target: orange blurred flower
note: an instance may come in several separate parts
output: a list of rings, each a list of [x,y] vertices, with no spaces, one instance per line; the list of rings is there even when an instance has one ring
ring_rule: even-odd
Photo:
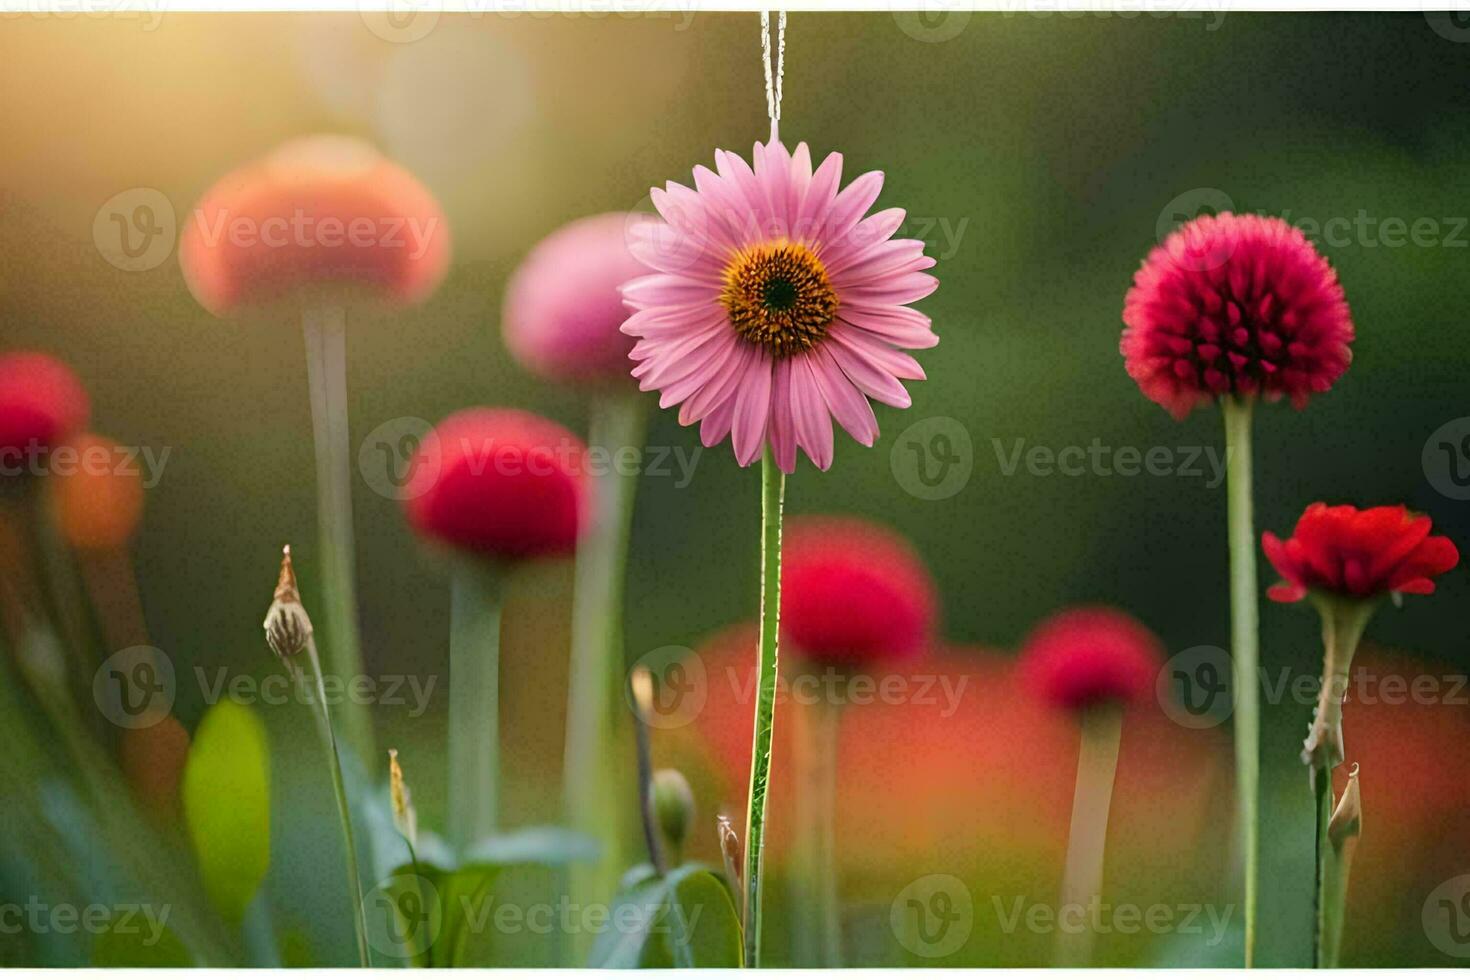
[[[131,537],[141,518],[144,493],[141,474],[118,444],[96,433],[85,433],[53,453],[54,477],[52,484],[53,499],[59,527],[66,540],[75,548],[86,551],[105,550],[120,547]]]

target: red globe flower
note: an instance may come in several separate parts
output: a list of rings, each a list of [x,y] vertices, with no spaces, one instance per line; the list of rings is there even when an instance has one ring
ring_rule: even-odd
[[[52,356],[37,352],[14,352],[0,355],[0,462],[7,472],[22,464],[26,456],[47,450],[68,438],[84,426],[89,416],[90,404],[87,393],[81,382],[67,365]]]
[[[933,580],[911,545],[889,529],[856,518],[834,517],[796,517],[789,522],[784,539],[780,626],[799,656],[814,663],[847,666],[884,662],[906,662],[922,655],[934,630],[938,604]]]
[[[1317,591],[1354,599],[1366,599],[1386,593],[1430,594],[1436,589],[1432,579],[1457,565],[1460,553],[1446,536],[1431,536],[1432,522],[1428,516],[1414,514],[1402,505],[1373,507],[1362,511],[1351,505],[1330,506],[1320,502],[1310,505],[1298,521],[1291,537],[1283,541],[1269,531],[1262,535],[1262,545],[1267,557],[1284,580],[1268,589],[1268,596],[1277,602],[1295,602]]]
[[[1299,409],[1311,394],[1326,392],[1350,365],[1354,327],[1335,271],[1300,231],[1279,218],[1225,213],[1203,216],[1180,227],[1146,258],[1126,296],[1123,317],[1126,326],[1120,346],[1128,372],[1146,395],[1178,418],[1220,396],[1260,394],[1272,402],[1286,395]]]
[[[423,442],[411,463],[411,474],[405,492],[405,507],[410,523],[423,534],[462,549],[493,557],[516,559],[565,554],[573,551],[587,511],[588,483],[585,472],[585,446],[561,425],[530,413],[508,409],[472,408],[454,414],[443,420]]]
[[[1024,685],[1035,695],[1058,706],[1075,710],[1105,701],[1134,702],[1147,699],[1154,687],[1156,676],[1165,659],[1163,644],[1152,632],[1127,613],[1100,605],[1068,609],[1049,618],[1035,629],[1025,644],[1019,667]]]

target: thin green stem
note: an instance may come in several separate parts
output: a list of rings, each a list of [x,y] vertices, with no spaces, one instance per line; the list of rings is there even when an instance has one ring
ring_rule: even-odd
[[[598,862],[574,865],[567,870],[571,900],[584,903],[610,901],[623,866],[627,815],[631,806],[621,768],[628,713],[620,709],[624,669],[623,633],[626,556],[639,468],[615,465],[598,481],[595,516],[577,551],[574,576],[567,720],[563,776],[563,797],[567,824],[599,840],[602,854]],[[635,393],[619,392],[597,396],[592,404],[588,446],[604,450],[615,463],[629,451],[642,452],[645,424],[645,404]],[[582,929],[567,943],[566,958],[581,963],[590,947],[592,933]]]
[[[793,860],[794,907],[792,918],[794,947],[798,952],[798,966],[829,968],[841,967],[841,926],[835,843],[838,743],[842,706],[822,697],[791,712],[795,731],[793,758],[799,795],[796,801],[797,844]]]
[[[319,726],[328,760],[345,851],[349,886],[353,908],[353,918],[360,964],[364,969],[372,966],[368,950],[366,925],[357,850],[338,745],[330,714],[323,677],[321,662],[314,639],[308,634],[306,646],[307,659],[316,691]]]
[[[1084,709],[1080,719],[1080,741],[1068,848],[1061,892],[1061,908],[1089,909],[1095,901],[1100,902],[1104,875],[1106,835],[1121,739],[1123,708],[1115,703],[1102,703]],[[1080,930],[1058,930],[1055,966],[1084,967],[1091,965],[1095,940],[1094,932],[1089,928]]]
[[[1244,966],[1254,966],[1256,935],[1259,858],[1260,709],[1259,705],[1258,592],[1253,506],[1251,430],[1253,401],[1228,397],[1221,400],[1226,436],[1229,559],[1234,708],[1234,737],[1237,779],[1238,817],[1244,852]]]
[[[345,312],[341,306],[320,306],[302,312],[313,424],[318,500],[317,515],[328,671],[346,683],[362,674],[355,580],[355,559],[351,486],[352,467],[346,395]],[[371,722],[366,705],[350,700],[344,704],[344,738],[364,766],[370,769],[375,758]]]
[[[478,840],[494,832],[498,819],[499,749],[500,582],[496,569],[469,559],[458,559],[451,575],[448,838],[460,852]]]
[[[778,661],[782,515],[784,500],[784,477],[767,445],[762,460],[762,498],[760,640],[745,844],[744,966],[760,967],[764,841],[767,796],[770,776]]]
[[[1311,783],[1315,801],[1315,861],[1313,966],[1317,968],[1325,968],[1328,957],[1326,953],[1328,906],[1326,899],[1331,851],[1328,832],[1333,806],[1332,780],[1331,769],[1314,766],[1311,770]]]
[[[1375,606],[1373,602],[1348,600],[1321,595],[1312,596],[1321,614],[1324,660],[1318,703],[1302,756],[1308,766],[1315,805],[1314,967],[1324,968],[1334,965],[1345,909],[1346,871],[1329,836],[1335,803],[1332,788],[1332,772],[1343,761],[1345,752],[1342,728],[1342,704],[1348,685],[1352,659]]]

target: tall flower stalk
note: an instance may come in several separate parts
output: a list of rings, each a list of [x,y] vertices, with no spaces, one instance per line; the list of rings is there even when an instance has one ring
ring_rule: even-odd
[[[276,590],[264,623],[267,643],[297,681],[309,681],[314,688],[310,698],[316,705],[315,717],[327,759],[345,853],[349,890],[353,908],[353,920],[360,967],[371,968],[357,849],[338,744],[330,713],[319,654],[315,642],[312,624],[301,601],[288,545],[284,548]],[[298,660],[304,652],[305,672]]]
[[[767,800],[771,769],[778,659],[781,576],[781,543],[785,478],[768,447],[762,459],[761,506],[761,558],[758,666],[745,840],[744,895],[744,965],[754,968],[761,966],[762,896]]]
[[[1333,796],[1333,771],[1346,759],[1342,706],[1349,682],[1352,660],[1367,624],[1386,595],[1399,602],[1403,594],[1432,594],[1436,588],[1433,579],[1457,565],[1460,553],[1448,538],[1431,535],[1432,523],[1429,517],[1413,514],[1401,505],[1365,509],[1314,503],[1302,514],[1290,538],[1283,540],[1268,531],[1262,538],[1263,550],[1283,580],[1267,590],[1270,598],[1283,604],[1308,599],[1321,617],[1324,658],[1318,700],[1300,758],[1308,767],[1315,812],[1313,963],[1319,968],[1337,965],[1351,856],[1362,823],[1355,766],[1346,792],[1340,800]]]
[[[937,588],[912,544],[887,527],[851,516],[804,515],[791,519],[783,541],[781,630],[795,664],[792,681],[821,674],[843,678],[912,666],[928,654],[938,615]],[[790,917],[795,966],[833,968],[842,966],[842,915],[836,830],[840,735],[847,711],[842,698],[829,688],[826,695],[793,707],[792,760],[795,770],[796,847],[792,862],[793,911]]]
[[[187,285],[198,302],[216,317],[254,310],[278,317],[283,308],[300,319],[306,353],[316,471],[321,581],[327,627],[326,670],[346,683],[363,672],[356,601],[352,493],[353,470],[346,393],[346,322],[349,308],[358,309],[365,293],[373,305],[414,303],[431,295],[445,276],[449,259],[449,231],[440,206],[413,175],[384,158],[371,145],[349,137],[322,134],[292,140],[218,180],[201,198],[180,231],[179,260]],[[377,760],[368,706],[350,700],[344,711],[345,741],[365,767]],[[356,230],[346,236],[325,231],[333,227]],[[404,234],[413,238],[413,248],[404,248]]]
[[[1103,894],[1106,838],[1126,707],[1152,696],[1154,680],[1164,661],[1162,642],[1130,615],[1107,606],[1075,607],[1052,616],[1036,628],[1027,640],[1018,669],[1033,696],[1075,717],[1080,736],[1076,778],[1060,904],[1064,908],[1090,908]],[[1058,931],[1054,957],[1057,967],[1091,966],[1096,937],[1092,929]]]
[[[1144,394],[1181,420],[1197,407],[1219,401],[1225,418],[1228,480],[1228,533],[1237,800],[1244,865],[1244,966],[1254,966],[1257,925],[1259,861],[1259,705],[1258,622],[1252,505],[1251,423],[1253,403],[1288,398],[1300,410],[1312,396],[1328,391],[1350,364],[1354,329],[1338,276],[1303,233],[1279,218],[1226,213],[1198,217],[1177,229],[1145,258],[1125,299],[1120,349],[1128,372]]]
[[[1231,396],[1220,399],[1225,428],[1227,483],[1227,527],[1229,562],[1233,709],[1238,818],[1243,852],[1246,967],[1253,966],[1257,921],[1260,841],[1259,837],[1260,747],[1258,586],[1253,508],[1252,423],[1254,403],[1252,396]]]
[[[535,558],[572,554],[591,506],[585,476],[585,446],[564,427],[530,413],[511,409],[471,408],[447,416],[426,436],[413,460],[404,496],[405,515],[418,533],[451,550],[449,842],[462,851],[497,828],[500,784],[499,719],[500,615],[504,579],[518,562]]]

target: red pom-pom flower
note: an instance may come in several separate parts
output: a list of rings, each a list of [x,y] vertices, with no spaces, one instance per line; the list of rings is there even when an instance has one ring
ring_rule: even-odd
[[[1277,602],[1296,602],[1315,591],[1353,599],[1367,599],[1386,593],[1431,594],[1435,589],[1433,578],[1450,570],[1458,563],[1459,551],[1446,536],[1431,536],[1432,522],[1428,516],[1414,514],[1402,505],[1374,507],[1362,510],[1350,505],[1331,506],[1320,502],[1310,505],[1298,521],[1291,536],[1283,541],[1270,531],[1263,534],[1262,545],[1269,560],[1284,580],[1268,589],[1268,596]]]
[[[421,533],[453,546],[490,557],[516,559],[567,554],[574,550],[587,510],[588,481],[585,472],[585,446],[572,433],[555,423],[525,411],[473,407],[448,416],[423,440],[414,458],[404,498],[409,523]]]
[[[858,518],[824,517],[792,518],[784,535],[780,626],[799,656],[813,663],[841,666],[907,662],[922,655],[934,630],[938,604],[933,580],[912,546],[892,531]]]
[[[1276,217],[1225,213],[1201,216],[1180,227],[1147,257],[1125,299],[1121,348],[1127,370],[1146,396],[1179,418],[1222,395],[1260,395],[1273,401],[1285,396],[1301,409],[1310,395],[1327,391],[1350,365],[1354,327],[1335,272],[1302,232]]]
[[[66,440],[85,426],[90,412],[90,402],[85,388],[69,367],[57,358],[38,352],[15,352],[0,355],[0,462],[7,472],[23,465],[27,457],[45,451]]]
[[[1157,674],[1165,659],[1163,643],[1137,619],[1118,610],[1101,606],[1085,606],[1062,611],[1039,624],[1027,641],[1019,664],[1023,683],[1035,695],[1062,708],[1076,710],[1104,702],[1134,702],[1147,698],[1153,689]]]

